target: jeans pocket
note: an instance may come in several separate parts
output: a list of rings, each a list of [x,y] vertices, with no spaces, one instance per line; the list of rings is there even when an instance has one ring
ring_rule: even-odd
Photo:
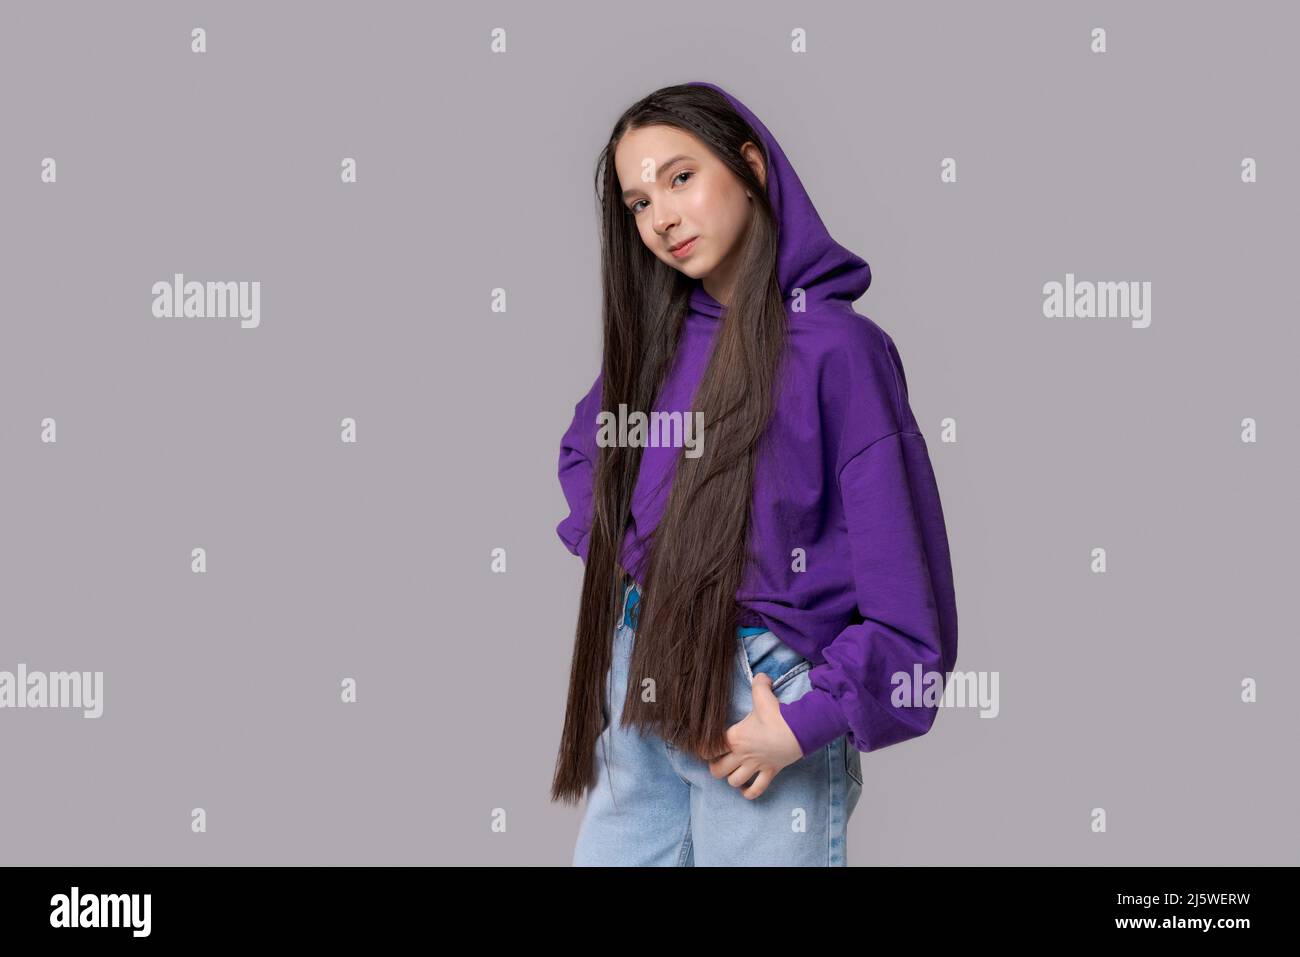
[[[780,697],[783,690],[794,687],[796,678],[810,669],[811,663],[794,649],[784,643],[769,630],[754,634],[741,634],[737,636],[739,644],[738,658],[743,667],[747,680],[751,682],[758,673],[766,674],[771,678],[773,695]]]
[[[861,752],[844,736],[845,773],[860,787],[863,783],[861,764]]]

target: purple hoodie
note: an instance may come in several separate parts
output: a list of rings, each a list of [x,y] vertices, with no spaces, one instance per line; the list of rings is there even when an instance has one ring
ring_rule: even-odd
[[[722,92],[762,138],[769,154],[768,192],[779,225],[778,278],[788,312],[787,375],[756,465],[750,563],[737,593],[738,625],[761,625],[811,661],[811,690],[794,702],[780,702],[780,710],[806,756],[844,734],[858,751],[868,752],[924,734],[937,716],[936,705],[893,704],[897,672],[911,681],[937,671],[945,682],[957,655],[957,621],[953,578],[942,507],[926,443],[910,408],[901,358],[889,334],[852,309],[871,283],[869,264],[833,240],[776,139],[743,104],[714,84],[704,83]],[[577,405],[559,454],[559,479],[571,511],[556,529],[567,548],[585,561],[594,508],[592,496],[602,378],[601,374]],[[723,307],[696,282],[677,353],[652,410],[688,413],[711,352]],[[639,583],[644,583],[645,539],[664,513],[680,448],[646,446],[643,451],[621,563]]]

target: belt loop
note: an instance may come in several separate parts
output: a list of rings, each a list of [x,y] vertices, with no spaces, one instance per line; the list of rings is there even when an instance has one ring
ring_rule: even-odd
[[[626,620],[629,595],[633,581],[630,575],[624,570],[620,568],[620,577],[619,584],[620,594],[617,620],[620,626],[624,624]]]
[[[635,630],[639,617],[640,590],[634,578],[628,575],[625,581],[622,605],[619,619],[620,623]],[[632,595],[636,593],[636,602],[632,603]]]

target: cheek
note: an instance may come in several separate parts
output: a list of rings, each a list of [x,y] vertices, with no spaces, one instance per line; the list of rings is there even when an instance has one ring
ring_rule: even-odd
[[[707,195],[701,194],[693,205],[692,219],[700,230],[714,240],[715,245],[729,247],[733,244],[743,228],[746,208],[743,204],[743,193],[741,193],[742,204],[738,205],[735,196],[728,191],[720,192],[716,191]]]
[[[643,243],[650,251],[658,256],[662,255],[660,251],[662,244],[662,239],[658,235],[650,224],[648,217],[644,213],[637,223],[639,235]]]
[[[722,196],[716,191],[708,191],[699,188],[691,196],[682,211],[684,219],[695,226],[701,232],[713,233],[724,227],[727,217],[727,205]]]

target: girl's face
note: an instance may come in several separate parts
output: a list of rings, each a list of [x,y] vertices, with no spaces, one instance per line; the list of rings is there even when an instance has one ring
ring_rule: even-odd
[[[628,131],[615,149],[614,164],[625,208],[633,219],[644,244],[661,262],[703,282],[706,292],[725,305],[734,285],[741,238],[747,229],[753,206],[744,184],[694,136],[674,127],[656,125]],[[742,152],[761,182],[765,182],[761,151],[752,143],[745,143]]]

